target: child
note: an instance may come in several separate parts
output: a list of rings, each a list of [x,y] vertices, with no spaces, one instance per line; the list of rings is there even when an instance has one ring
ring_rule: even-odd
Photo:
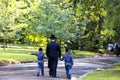
[[[63,56],[60,60],[64,60],[65,64],[66,75],[69,80],[71,77],[72,71],[73,59],[69,49],[66,49],[66,54],[64,55]]]
[[[36,54],[30,54],[32,55],[36,55],[38,60],[38,65],[37,76],[41,75],[40,74],[40,70],[43,77],[44,75],[44,59],[45,57],[42,51],[42,48],[39,48],[39,52]]]
[[[108,48],[107,49],[109,53],[110,57],[114,51],[114,45],[112,44],[108,44]]]

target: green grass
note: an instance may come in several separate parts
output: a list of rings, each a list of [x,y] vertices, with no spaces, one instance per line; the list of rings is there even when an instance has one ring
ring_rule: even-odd
[[[85,51],[76,50],[72,51],[73,55],[72,53],[73,57],[79,57],[80,56],[85,57],[90,56],[88,57],[92,56],[90,57],[95,56],[95,53],[94,52],[86,51]]]
[[[116,63],[112,65],[111,68],[113,68],[115,70],[120,70],[120,63]]]
[[[120,63],[119,63],[112,65],[112,69],[110,70],[101,70],[92,72],[86,76],[81,79],[76,79],[79,80],[120,80]]]
[[[15,61],[18,62],[27,62],[36,61],[37,60],[36,56],[30,55],[30,53],[35,53],[39,50],[38,49],[30,48],[16,47],[16,48],[11,47],[13,48],[6,48],[5,52],[3,48],[0,48],[0,62],[4,61],[7,62],[5,61],[12,62],[10,61],[15,62]],[[82,57],[89,56],[94,56],[95,53],[94,52],[84,51],[74,50],[74,54],[73,55],[72,53],[73,57],[84,56]],[[63,54],[66,52],[62,52]],[[71,52],[73,53],[72,50]],[[45,52],[45,49],[44,50]]]
[[[4,52],[3,48],[0,48],[0,53],[4,53],[7,54],[7,53],[11,54],[9,53],[14,54],[27,54],[32,52],[36,52],[38,50],[33,49],[29,49],[17,48],[19,49],[15,48],[6,48]]]
[[[31,55],[30,54],[30,53],[37,52],[37,50],[33,49],[20,49],[10,48],[6,48],[5,52],[3,49],[4,48],[0,48],[0,60],[1,62],[3,58],[7,60],[11,59],[9,60],[11,60],[23,62],[36,61],[37,60],[35,56]]]

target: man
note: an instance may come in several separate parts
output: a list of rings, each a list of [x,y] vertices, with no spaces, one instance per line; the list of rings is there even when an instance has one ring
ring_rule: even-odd
[[[58,56],[60,59],[61,55],[61,51],[60,47],[58,43],[56,43],[56,39],[55,35],[51,35],[50,40],[51,38],[51,42],[49,43],[48,44],[46,50],[46,54],[48,58],[48,62],[49,74],[51,77],[56,77],[56,72],[58,61]]]
[[[119,57],[120,53],[120,38],[116,44],[115,48],[116,52],[116,56]]]

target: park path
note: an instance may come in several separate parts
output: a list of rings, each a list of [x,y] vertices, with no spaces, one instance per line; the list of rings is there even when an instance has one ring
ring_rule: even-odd
[[[37,77],[36,75],[37,63],[27,63],[17,64],[5,66],[0,67],[0,80],[69,80],[67,79],[66,79],[64,66],[64,62],[63,61],[59,61],[57,71],[57,78],[53,78],[49,77],[48,73],[47,62],[45,62],[45,76],[41,76]],[[106,68],[110,66],[109,65],[113,64],[114,63],[120,62],[120,58],[116,57],[112,56],[114,57],[98,57],[94,58],[96,57],[88,58],[78,58],[74,59],[73,71],[71,72],[73,72],[72,77],[78,77],[76,78],[83,76],[87,73],[91,71],[95,70],[99,68],[106,67]]]

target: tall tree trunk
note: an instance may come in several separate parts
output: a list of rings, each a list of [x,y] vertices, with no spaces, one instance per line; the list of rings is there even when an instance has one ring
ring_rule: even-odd
[[[6,38],[4,38],[3,48],[5,52],[6,46]]]

